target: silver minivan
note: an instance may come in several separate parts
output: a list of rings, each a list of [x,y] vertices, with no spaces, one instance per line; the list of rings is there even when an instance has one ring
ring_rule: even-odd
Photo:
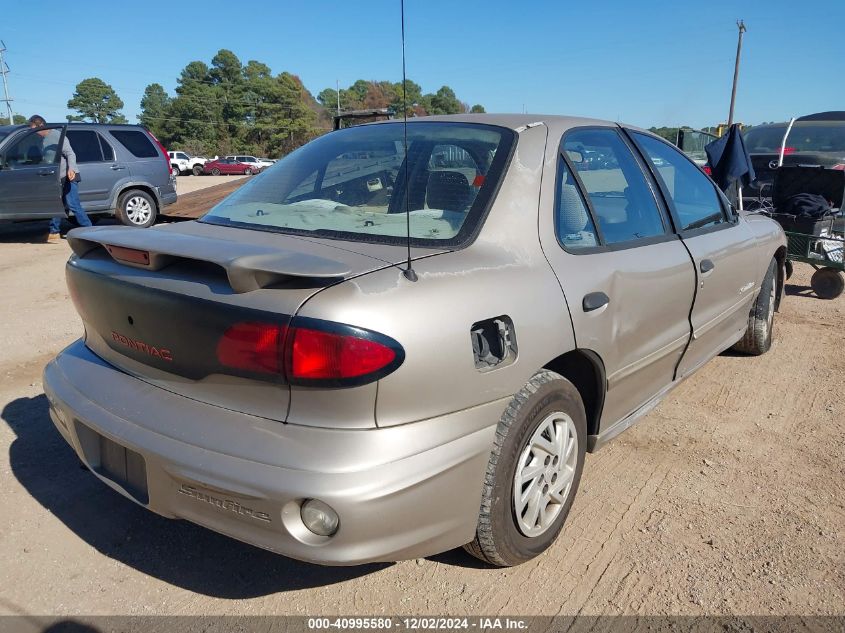
[[[125,225],[144,228],[152,225],[163,207],[177,201],[175,179],[171,176],[170,161],[162,144],[145,128],[135,125],[72,123],[68,124],[47,124],[47,128],[56,130],[68,140],[75,153],[80,175],[79,192],[81,202],[88,215],[112,215]],[[0,221],[13,221],[47,219],[64,214],[58,165],[60,153],[43,147],[43,138],[25,125],[0,127]]]

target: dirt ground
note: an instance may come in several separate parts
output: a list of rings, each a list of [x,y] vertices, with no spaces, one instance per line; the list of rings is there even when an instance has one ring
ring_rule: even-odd
[[[758,359],[725,354],[709,363],[640,423],[587,460],[581,487],[568,521],[556,545],[543,556],[520,567],[506,570],[486,568],[460,550],[416,561],[348,568],[324,568],[294,561],[228,539],[188,523],[165,520],[120,497],[84,470],[50,423],[40,373],[45,362],[82,332],[67,295],[62,272],[69,247],[34,243],[44,227],[0,229],[0,418],[0,614],[303,614],[441,614],[445,615],[704,614],[782,615],[845,614],[845,345],[845,298],[823,302],[808,291],[810,267],[798,265],[777,320],[773,350]]]

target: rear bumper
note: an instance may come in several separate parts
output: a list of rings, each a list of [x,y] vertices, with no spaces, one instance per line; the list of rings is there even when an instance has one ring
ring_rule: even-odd
[[[167,206],[176,202],[177,200],[177,195],[176,191],[167,191],[171,187],[167,187],[163,192],[161,188],[159,188],[159,200],[162,207]]]
[[[205,404],[154,387],[114,369],[77,341],[46,366],[43,382],[55,426],[87,466],[113,489],[164,516],[189,520],[232,537],[293,558],[325,564],[346,565],[422,557],[457,547],[473,539],[475,531],[484,474],[494,439],[496,424],[507,403],[502,400],[434,419],[392,428],[364,430],[334,430],[278,423]],[[99,435],[143,457],[143,493],[100,473]],[[320,499],[335,509],[341,520],[337,533],[329,539],[310,534],[299,518],[299,505],[307,498]]]

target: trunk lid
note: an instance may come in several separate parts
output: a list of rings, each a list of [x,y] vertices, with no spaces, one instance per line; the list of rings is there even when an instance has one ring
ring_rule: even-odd
[[[373,244],[359,245],[371,253],[353,251],[358,245],[189,222],[141,230],[124,227],[85,228],[72,231],[68,238],[75,255],[68,263],[66,271],[70,294],[86,328],[86,345],[110,364],[152,385],[207,403],[281,421],[286,420],[290,390],[278,377],[249,374],[225,367],[217,358],[217,344],[234,323],[262,323],[284,327],[307,299],[329,285],[402,261],[402,249],[394,247],[373,250]]]

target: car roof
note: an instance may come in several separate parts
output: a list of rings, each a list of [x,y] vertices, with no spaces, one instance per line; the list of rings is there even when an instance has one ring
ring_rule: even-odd
[[[811,119],[797,118],[794,122],[793,126],[803,127],[822,126],[829,126],[833,123],[843,123],[843,121],[832,118],[830,119]],[[789,125],[789,121],[785,122],[779,122],[754,125],[747,130],[748,132],[759,129],[784,128]]]
[[[618,125],[630,129],[652,134],[648,130],[622,122],[615,122],[606,120],[576,116],[541,114],[473,113],[451,115],[439,115],[409,118],[407,123],[422,122],[441,122],[474,123],[490,125],[508,128],[518,132],[524,130],[527,126],[538,123],[544,124],[551,131],[560,134],[570,128],[590,126],[614,127]],[[396,118],[392,120],[371,122],[362,125],[393,125],[404,122],[402,118]]]

